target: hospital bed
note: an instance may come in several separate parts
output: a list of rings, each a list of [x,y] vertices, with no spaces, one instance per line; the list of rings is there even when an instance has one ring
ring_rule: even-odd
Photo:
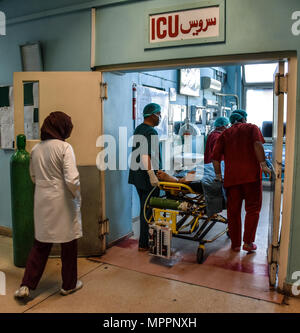
[[[160,196],[154,195],[156,187],[151,191],[144,205],[144,215],[146,220],[149,224],[149,240],[150,254],[161,257],[167,258],[171,258],[171,245],[172,237],[175,237],[194,241],[199,243],[197,251],[197,262],[202,263],[204,259],[205,249],[205,243],[211,243],[226,233],[228,236],[227,219],[220,214],[226,207],[226,197],[221,183],[215,181],[214,173],[211,166],[205,164],[205,171],[202,179],[188,184],[181,183],[159,182]],[[224,224],[224,229],[210,239],[205,238],[207,235],[218,222]],[[148,208],[152,210],[151,217],[147,219],[146,212]]]

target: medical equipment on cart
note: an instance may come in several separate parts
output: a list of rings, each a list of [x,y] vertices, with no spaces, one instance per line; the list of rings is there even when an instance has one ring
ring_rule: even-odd
[[[163,195],[158,197],[153,195],[155,187],[149,194],[144,207],[144,215],[146,220],[149,224],[149,240],[150,254],[166,258],[171,258],[171,247],[172,237],[175,237],[199,242],[197,253],[197,259],[198,263],[202,263],[204,259],[205,247],[205,243],[211,243],[226,233],[228,234],[227,219],[220,214],[207,215],[207,204],[203,193],[197,193],[188,185],[181,183],[160,182],[159,187]],[[225,229],[211,239],[204,238],[217,222],[225,224]],[[152,215],[149,221],[146,217],[146,208],[152,208]]]

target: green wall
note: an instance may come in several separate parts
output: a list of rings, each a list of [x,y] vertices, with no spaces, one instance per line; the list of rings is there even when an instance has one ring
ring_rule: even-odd
[[[43,51],[45,70],[50,71],[60,71],[64,70],[81,71],[86,71],[90,70],[90,11],[86,10],[77,12],[30,21],[26,21],[18,24],[9,24],[7,27],[6,36],[0,36],[0,85],[13,85],[13,72],[21,71],[21,60],[20,56],[19,45],[34,41],[41,41],[43,46]],[[9,161],[13,151],[0,150],[0,226],[11,227],[10,179]],[[0,10],[3,10],[3,8],[0,1]]]
[[[11,220],[11,200],[10,179],[10,159],[14,151],[10,150],[4,150],[0,149],[0,226],[11,228],[12,223]]]
[[[152,9],[168,8],[182,5],[182,0],[155,0],[151,1],[141,1],[137,3],[97,9],[96,27],[97,34],[96,65],[105,65],[174,59],[239,54],[274,51],[298,50],[300,37],[293,36],[291,32],[292,21],[291,17],[293,12],[300,9],[300,0],[226,0],[226,39],[225,43],[212,44],[144,50],[146,11]],[[198,5],[210,1],[185,1],[184,4]]]
[[[90,69],[90,11],[83,11],[74,13],[41,19],[12,25],[8,25],[6,36],[0,36],[0,85],[12,84],[13,78],[12,72],[22,71],[19,46],[28,42],[42,41],[44,64],[44,70],[49,71],[60,71],[64,70],[81,71]]]

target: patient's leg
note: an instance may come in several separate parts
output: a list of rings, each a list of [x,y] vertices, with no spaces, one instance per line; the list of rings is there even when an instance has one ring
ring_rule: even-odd
[[[170,175],[166,173],[161,170],[159,170],[156,175],[160,181],[171,182],[189,183],[190,182],[194,180],[195,176],[195,171],[192,171],[188,173],[185,177],[181,178],[177,178]]]
[[[178,182],[178,179],[176,177],[170,176],[170,175],[166,173],[161,170],[159,170],[156,175],[157,175],[157,176],[160,181],[169,182]]]

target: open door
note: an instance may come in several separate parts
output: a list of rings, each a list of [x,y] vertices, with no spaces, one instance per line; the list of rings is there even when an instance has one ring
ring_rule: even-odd
[[[268,253],[269,277],[270,285],[273,286],[276,284],[276,280],[279,260],[280,234],[280,229],[282,209],[282,160],[283,142],[284,130],[283,126],[284,116],[284,95],[287,91],[286,84],[287,81],[284,75],[284,62],[279,62],[279,63],[274,74],[274,98],[273,111],[272,158],[272,167],[273,169],[271,183],[270,209],[269,213],[270,215],[268,235]]]
[[[28,115],[24,115],[24,84],[29,82],[38,83],[38,123],[39,123],[36,140],[28,140],[26,148],[29,153],[32,148],[39,140],[39,130],[44,120],[51,111],[62,111],[71,116],[74,127],[71,137],[67,141],[71,144],[74,149],[77,165],[80,175],[81,187],[82,205],[81,209],[82,215],[83,236],[78,243],[78,254],[82,256],[99,255],[105,252],[106,243],[105,237],[107,222],[105,215],[105,191],[104,174],[97,169],[96,164],[96,157],[100,150],[96,146],[96,140],[103,133],[102,102],[100,95],[102,77],[100,72],[23,72],[19,73],[14,73],[14,102],[15,136],[24,132],[24,118],[28,120]],[[56,245],[52,250],[52,255],[59,253],[59,249]]]

